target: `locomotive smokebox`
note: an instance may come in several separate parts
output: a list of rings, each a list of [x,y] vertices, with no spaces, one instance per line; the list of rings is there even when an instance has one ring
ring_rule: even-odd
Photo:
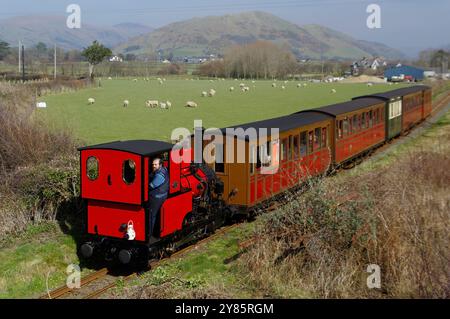
[[[92,244],[90,243],[84,243],[81,247],[81,253],[84,258],[90,258],[93,254],[94,248]]]
[[[122,264],[126,264],[130,263],[132,256],[132,255],[131,251],[124,249],[122,249],[119,253],[119,259]]]

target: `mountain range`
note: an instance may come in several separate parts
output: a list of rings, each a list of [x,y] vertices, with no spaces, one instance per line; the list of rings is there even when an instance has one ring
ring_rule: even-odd
[[[153,28],[139,24],[129,23],[124,23],[109,27],[100,27],[82,23],[81,29],[69,29],[66,25],[66,18],[58,16],[42,16],[35,15],[31,16],[23,16],[0,20],[0,39],[9,43],[13,46],[17,46],[20,39],[26,47],[30,47],[36,45],[39,41],[51,46],[54,44],[64,49],[81,49],[89,45],[96,39],[108,47],[113,47],[130,39],[130,38],[151,32]]]
[[[41,41],[49,45],[55,44],[65,49],[81,49],[96,40],[112,48],[115,53],[130,53],[138,55],[159,51],[165,54],[171,53],[175,56],[201,56],[222,53],[231,45],[249,43],[259,40],[271,41],[291,49],[293,53],[300,57],[318,59],[322,58],[353,59],[372,56],[382,56],[388,59],[397,59],[405,57],[403,53],[380,43],[358,40],[341,32],[319,25],[306,25],[300,26],[268,13],[259,11],[252,11],[236,14],[217,16],[199,17],[169,24],[157,29],[138,24],[130,23],[119,24],[111,27],[101,27],[82,23],[81,29],[70,29],[66,27],[66,18],[51,16],[33,16],[17,17],[0,20],[0,39],[17,46],[18,40],[22,40],[26,46],[32,46]]]

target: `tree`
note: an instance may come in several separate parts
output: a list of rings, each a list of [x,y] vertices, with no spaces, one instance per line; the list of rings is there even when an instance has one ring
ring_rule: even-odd
[[[10,48],[8,43],[0,40],[0,60],[3,60],[10,52]]]
[[[94,41],[91,46],[90,46],[86,48],[82,51],[82,56],[85,57],[89,64],[89,75],[92,80],[94,77],[94,66],[98,64],[103,61],[106,57],[108,57],[112,55],[112,51],[108,48],[104,46],[97,41]]]
[[[450,52],[440,49],[441,50],[436,51],[432,56],[431,63],[432,65],[440,67],[441,71],[441,74],[444,74],[448,67],[448,63],[450,56]]]

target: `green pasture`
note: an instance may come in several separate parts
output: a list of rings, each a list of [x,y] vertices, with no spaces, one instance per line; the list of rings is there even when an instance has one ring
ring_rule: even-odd
[[[203,127],[223,127],[290,114],[298,110],[316,107],[348,100],[355,96],[389,90],[399,87],[385,84],[376,84],[370,87],[365,84],[309,83],[297,89],[297,82],[291,81],[287,83],[276,81],[278,87],[272,88],[273,81],[257,81],[211,80],[169,79],[160,85],[154,76],[149,82],[139,78],[137,82],[130,79],[101,79],[101,87],[84,89],[80,91],[46,96],[38,100],[47,102],[47,109],[36,109],[36,116],[57,129],[63,127],[70,128],[76,136],[91,144],[115,140],[146,139],[170,140],[171,133],[174,128],[183,127],[192,130],[195,120],[203,120]],[[146,108],[145,100],[171,101],[173,107],[169,110]],[[201,91],[217,90],[215,97],[201,97]],[[198,105],[197,109],[183,107],[187,101],[195,101]],[[241,82],[250,87],[250,91],[244,93],[238,88]],[[127,108],[123,107],[123,100],[129,100],[130,104]],[[87,105],[90,97],[95,99],[95,104]],[[236,89],[232,92],[228,89],[232,86]],[[332,88],[337,93],[331,93]],[[285,89],[280,88],[284,85]]]

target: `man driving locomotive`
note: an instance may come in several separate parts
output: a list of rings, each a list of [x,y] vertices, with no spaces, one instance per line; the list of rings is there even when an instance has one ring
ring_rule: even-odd
[[[169,175],[167,169],[163,165],[161,158],[155,158],[152,163],[152,167],[153,171],[150,175],[149,181],[149,197],[150,219],[150,228],[151,236],[156,237],[155,226],[159,210],[164,202],[167,198],[169,189]]]

